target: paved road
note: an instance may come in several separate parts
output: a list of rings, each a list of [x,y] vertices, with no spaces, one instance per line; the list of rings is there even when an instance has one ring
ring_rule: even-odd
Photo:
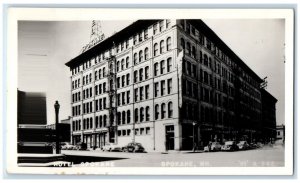
[[[61,151],[70,158],[71,157],[70,161],[76,160],[75,166],[103,166],[126,167],[195,167],[242,167],[240,166],[253,167],[257,166],[264,167],[271,167],[284,166],[284,148],[281,146],[277,146],[273,147],[265,147],[258,149],[244,151],[228,152],[212,152],[206,153],[200,152],[196,153],[190,152],[172,152],[165,154],[155,152],[143,153],[135,153],[113,152],[91,151]],[[99,162],[95,164],[89,162]],[[86,163],[85,165],[81,163]]]

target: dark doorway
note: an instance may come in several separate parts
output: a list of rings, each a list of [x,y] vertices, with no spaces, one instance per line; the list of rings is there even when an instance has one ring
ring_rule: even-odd
[[[174,125],[169,125],[165,127],[166,133],[166,150],[174,150]]]

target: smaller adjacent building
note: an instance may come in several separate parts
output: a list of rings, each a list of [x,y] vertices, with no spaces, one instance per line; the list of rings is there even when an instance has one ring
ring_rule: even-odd
[[[262,124],[261,122],[262,128],[262,140],[267,143],[269,142],[274,143],[274,142],[276,139],[276,107],[277,99],[273,96],[267,91],[265,89],[261,89],[262,110]]]
[[[285,139],[285,125],[281,124],[283,125],[277,125],[276,128],[276,141],[281,141],[284,145]]]
[[[71,133],[71,129],[70,122],[71,118],[69,116],[69,118],[61,120],[59,124],[58,122],[58,130],[59,138],[59,142],[70,142],[71,140],[70,141]],[[50,124],[52,125],[47,125],[48,130],[49,129],[52,129],[55,138],[55,134],[56,124]]]

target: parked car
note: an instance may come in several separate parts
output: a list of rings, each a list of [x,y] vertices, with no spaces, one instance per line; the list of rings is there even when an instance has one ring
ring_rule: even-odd
[[[239,148],[236,143],[235,141],[226,141],[225,143],[221,148],[222,151],[234,151],[239,150]]]
[[[250,143],[249,145],[249,149],[254,149],[258,148],[258,145],[255,143]]]
[[[241,141],[237,144],[239,148],[239,150],[245,150],[249,149],[249,145],[247,141]]]
[[[64,143],[61,145],[61,149],[64,150],[75,150],[76,148],[76,146],[69,143]]]
[[[219,142],[212,142],[210,143],[206,146],[204,148],[204,152],[215,151],[220,151],[222,146],[221,145]]]
[[[80,142],[76,144],[75,150],[87,150],[87,144],[83,142]]]
[[[122,148],[122,151],[125,152],[143,152],[145,151],[144,147],[139,143],[133,142],[131,143],[130,143]]]
[[[105,144],[102,148],[103,151],[110,151],[108,152],[117,151],[121,151],[121,147],[119,147],[112,143],[107,143],[109,144]]]

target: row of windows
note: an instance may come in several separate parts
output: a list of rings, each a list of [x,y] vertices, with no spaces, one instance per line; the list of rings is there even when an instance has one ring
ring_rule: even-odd
[[[72,102],[76,102],[81,100],[81,92],[79,91],[80,92],[73,93],[72,96]]]
[[[129,40],[125,40],[127,41],[123,41],[123,42],[118,44],[116,47],[116,52],[119,53],[119,52],[124,50],[128,48],[129,46]]]
[[[158,27],[159,25],[159,30],[161,33],[164,29],[164,28],[168,29],[170,25],[170,23],[171,23],[169,19],[165,20],[161,20],[157,25],[157,23],[153,25],[153,35],[154,35],[158,33]],[[165,28],[164,25],[164,21],[166,21]]]
[[[93,102],[91,101],[92,102],[83,103],[83,114],[87,114],[88,113],[93,112]]]
[[[127,55],[126,60],[126,62],[123,58],[121,61],[117,61],[117,67],[116,68],[117,72],[122,71],[125,69],[129,68],[129,58]]]
[[[81,105],[76,105],[78,106],[73,106],[72,109],[72,116],[76,116],[81,114]]]
[[[95,71],[95,80],[97,80],[105,77],[106,75],[105,71],[106,72],[105,67],[104,66],[103,68],[101,68]]]
[[[135,120],[136,124],[138,122],[150,121],[150,108],[151,107],[147,106],[145,108],[143,107],[139,108],[135,108]]]
[[[131,130],[129,129],[125,130],[127,129],[123,130],[118,130],[118,136],[130,136],[131,132]]]
[[[125,91],[127,92],[122,92],[117,94],[117,105],[119,106],[127,104],[131,103],[130,102],[130,91]]]
[[[147,128],[136,128],[135,131],[135,135],[150,135],[150,127],[145,127]]]
[[[125,75],[118,77],[117,78],[117,88],[124,87],[130,85],[130,75],[128,72],[128,75],[127,73],[125,77]],[[126,83],[125,81],[126,78]]]
[[[148,28],[146,28],[146,29],[137,34],[133,36],[133,44],[135,45],[139,42],[141,42],[148,39]],[[123,50],[128,49],[129,45],[129,40],[127,40],[120,43],[116,46],[116,52],[118,53]],[[159,25],[159,30],[162,31],[163,31],[165,27],[166,29],[169,28],[170,24],[170,20],[163,20],[158,23]],[[105,53],[102,53],[97,56],[93,58],[94,59],[96,64],[102,60],[106,59],[105,58]],[[91,67],[92,66],[92,62],[91,59],[83,63],[82,66],[83,70],[84,70]],[[72,73],[73,75],[78,73],[80,70],[80,66],[77,67],[72,69]],[[153,29],[153,33],[154,35],[157,34],[157,24],[154,24]],[[112,52],[111,49],[109,50],[110,54]],[[145,61],[147,59],[146,55],[145,57]]]
[[[148,39],[148,28],[146,28],[146,29],[133,36],[133,43],[134,45],[138,44],[138,43],[143,41],[143,39],[146,40]],[[143,35],[144,33],[144,37]]]
[[[149,50],[147,46],[144,50],[144,53],[143,50],[140,50],[138,54],[136,53],[134,53],[133,59],[134,65],[143,61],[145,61],[149,59]]]
[[[90,73],[89,75],[83,76],[83,85],[88,84],[92,82],[92,74]]]
[[[128,111],[117,112],[117,121],[118,125],[125,124],[129,124],[131,121],[131,115],[130,110],[126,110]]]
[[[72,131],[77,131],[81,130],[81,120],[74,120],[76,121],[72,121]]]
[[[213,43],[206,37],[201,34],[198,30],[196,32],[194,27],[184,20],[181,20],[181,25],[190,35],[190,26],[194,32],[195,30],[194,35],[192,30],[192,35],[197,36],[194,38],[198,39],[198,41],[214,54],[221,60],[229,67],[234,70],[237,66],[237,64],[232,61],[221,49],[219,49],[217,45]],[[250,77],[242,68],[238,68],[242,74],[241,74],[244,79],[253,86],[254,86],[257,88],[259,88],[259,83],[252,78],[254,77]],[[193,55],[193,49],[192,47],[192,51],[186,51],[192,55]],[[186,26],[185,27],[185,22],[188,25]],[[217,73],[220,73],[218,69]],[[182,44],[180,45],[183,45],[183,41]]]
[[[153,48],[154,52],[154,56],[158,56],[158,54],[162,54],[166,51],[168,51],[171,49],[171,37],[168,37],[166,41],[166,46],[165,44],[165,41],[163,40],[160,41],[159,46],[158,48],[158,43],[155,43]],[[166,50],[165,49],[165,45],[166,47]]]
[[[157,61],[154,65],[154,76],[158,76],[160,74],[164,74],[165,72],[165,68],[166,68],[165,64],[165,60],[163,60],[158,63]],[[167,59],[167,68],[166,72],[170,72],[172,67],[172,59],[171,57]],[[160,73],[159,71],[160,68]]]
[[[173,104],[172,102],[168,102],[168,107],[167,111],[168,109],[168,114],[166,114],[167,110],[166,112],[166,105],[167,104],[163,103],[159,106],[159,104],[156,104],[155,107],[155,120],[158,120],[160,115],[160,119],[171,118],[173,117]]]
[[[149,99],[149,94],[150,86],[148,85],[147,85],[137,88],[134,89],[134,98],[135,102],[144,100],[145,99]]]
[[[138,82],[138,81],[140,82],[144,80],[145,78],[145,80],[149,78],[149,66],[144,67],[146,68],[140,68],[139,70],[135,70],[134,73],[134,83]]]
[[[83,90],[83,99],[88,99],[86,98],[92,97],[92,93],[93,95],[92,91],[92,87],[88,88],[87,88]]]
[[[106,92],[106,82],[102,83],[101,83],[97,85],[95,85],[95,95],[98,95],[99,93],[99,95]]]
[[[74,89],[80,87],[80,78],[74,81],[72,81],[72,89]]]
[[[83,127],[84,131],[86,129],[92,129],[93,127],[93,118],[92,117],[90,118],[83,119]]]
[[[160,96],[162,96],[166,95],[164,94],[170,94],[172,91],[172,78],[165,80],[161,80],[160,82],[155,82],[154,85],[154,96],[157,97],[158,97],[160,92]],[[167,80],[167,93],[166,92],[166,82]],[[160,88],[159,86],[160,84]]]
[[[198,107],[196,103],[192,103],[184,102],[182,106],[182,116],[184,119],[193,120],[197,120],[198,118]]]
[[[106,107],[106,97],[105,97],[103,98],[102,98],[95,100],[95,109],[96,111],[106,109],[107,105]]]

